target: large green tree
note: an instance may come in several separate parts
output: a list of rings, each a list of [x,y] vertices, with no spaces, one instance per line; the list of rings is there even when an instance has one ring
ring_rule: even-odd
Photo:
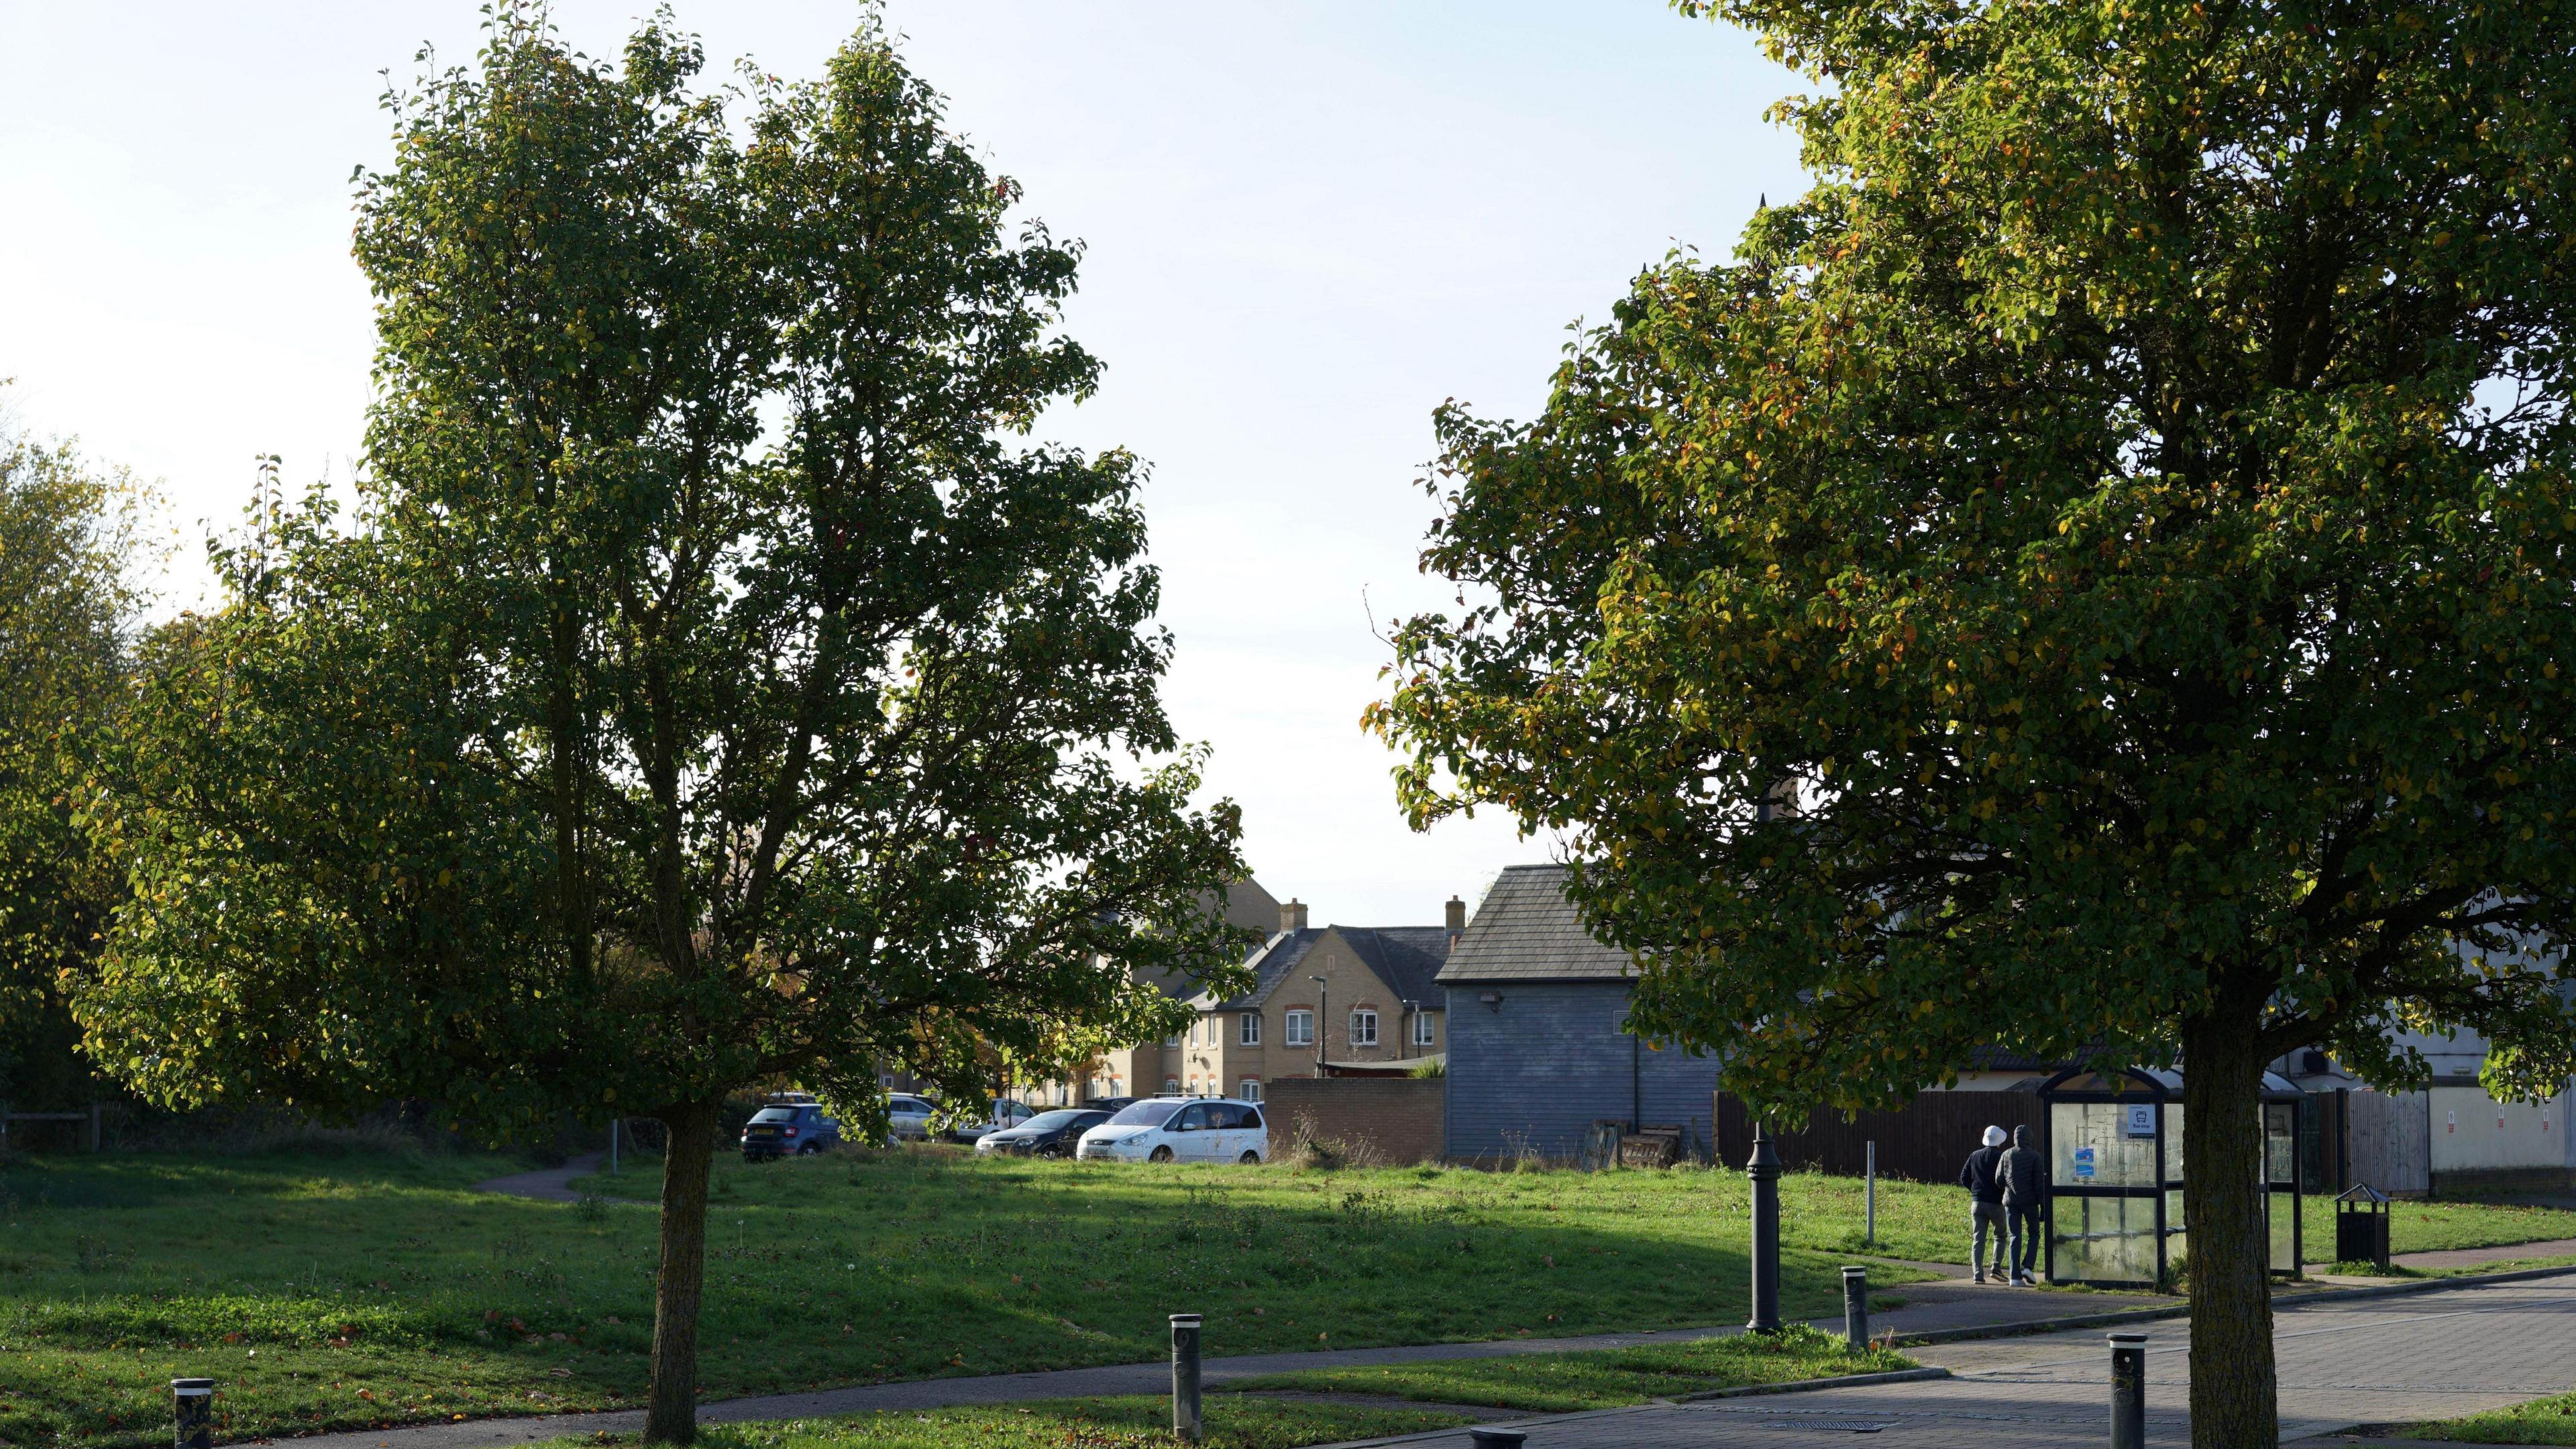
[[[2567,4],[1736,0],[1717,6],[1820,88],[1786,104],[1815,187],[1754,219],[1730,264],[1678,256],[1651,270],[1563,365],[1543,414],[1525,426],[1442,413],[1441,518],[1424,566],[1460,584],[1460,611],[1410,620],[1376,724],[1409,750],[1399,789],[1416,822],[1484,803],[1572,834],[1575,897],[1597,931],[1638,956],[1636,1030],[1723,1055],[1728,1084],[1767,1103],[1881,1104],[1952,1074],[1976,1046],[2185,1069],[2194,1443],[2243,1447],[2276,1438],[2254,1096],[2268,1060],[2317,1045],[2386,1083],[2421,1077],[2393,1032],[2466,1026],[2487,1034],[2494,1091],[2549,1093],[2570,1073],[2571,1021],[2545,947],[2576,932],[2576,453],[2567,331],[2576,313],[2576,13]]]
[[[142,600],[137,583],[144,497],[124,473],[85,460],[76,449],[0,426],[0,1102],[26,1107],[66,1107],[94,1093],[62,991],[63,977],[86,968],[122,890],[111,861],[90,849],[76,813],[78,796],[116,715]]]
[[[323,498],[260,513],[248,538],[219,554],[229,600],[159,636],[99,827],[131,861],[136,893],[79,1008],[104,1058],[145,1092],[176,1105],[254,1095],[335,1111],[412,1093],[502,1127],[556,1111],[652,1113],[668,1124],[649,1439],[691,1438],[707,1171],[721,1098],[748,1085],[792,1080],[869,1111],[885,1066],[979,1094],[992,1050],[1038,1060],[1175,1031],[1185,1012],[1139,977],[1233,970],[1234,934],[1199,903],[1242,873],[1232,804],[1193,805],[1199,779],[1157,702],[1167,658],[1131,460],[1026,442],[1042,409],[1091,390],[1099,364],[1055,329],[1078,249],[1010,216],[1019,195],[942,128],[938,102],[870,21],[813,83],[692,94],[697,48],[655,22],[611,66],[568,53],[530,10],[502,9],[478,63],[394,96],[396,161],[362,181],[357,253],[378,297],[377,393],[356,510],[344,523]]]

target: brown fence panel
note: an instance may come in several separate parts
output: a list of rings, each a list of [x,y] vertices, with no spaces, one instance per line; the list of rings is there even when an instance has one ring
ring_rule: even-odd
[[[1365,1148],[1379,1160],[1394,1165],[1441,1160],[1445,1144],[1445,1081],[1438,1079],[1342,1077],[1314,1078],[1277,1077],[1265,1083],[1264,1115],[1268,1119],[1271,1155],[1284,1159],[1296,1150],[1300,1134],[1311,1135],[1320,1142]]]
[[[1904,1109],[1861,1112],[1848,1119],[1834,1109],[1817,1109],[1801,1121],[1765,1124],[1783,1167],[1849,1175],[1862,1174],[1871,1142],[1876,1143],[1876,1170],[1881,1176],[1931,1182],[1952,1182],[1988,1125],[2029,1128],[2030,1144],[2036,1149],[2041,1127],[2041,1102],[2034,1093],[2018,1091],[1922,1092]],[[1720,1165],[1742,1165],[1751,1153],[1752,1125],[1743,1101],[1723,1092],[1714,1095],[1713,1116]]]

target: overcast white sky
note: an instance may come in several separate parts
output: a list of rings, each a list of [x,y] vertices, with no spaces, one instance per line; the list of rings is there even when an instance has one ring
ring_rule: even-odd
[[[1317,923],[1436,924],[1440,901],[1548,848],[1483,817],[1412,835],[1394,812],[1386,752],[1356,728],[1386,655],[1368,622],[1444,602],[1413,562],[1431,507],[1413,482],[1432,450],[1429,411],[1451,396],[1503,417],[1533,412],[1572,320],[1604,317],[1630,276],[1678,242],[1724,256],[1759,196],[1801,190],[1793,142],[1760,114],[1796,84],[1738,32],[1673,16],[1659,0],[1422,0],[1252,4],[1130,0],[899,0],[887,9],[913,67],[950,98],[952,124],[1025,188],[1030,212],[1090,247],[1069,327],[1109,368],[1099,396],[1048,419],[1044,435],[1086,447],[1127,445],[1154,466],[1146,502],[1179,654],[1168,697],[1182,733],[1214,747],[1213,786],[1244,804],[1249,858],[1266,887],[1311,902]],[[283,453],[290,480],[345,473],[361,434],[371,339],[368,297],[348,253],[350,172],[386,158],[381,71],[407,77],[423,41],[454,63],[471,59],[479,21],[472,1],[76,5],[0,0],[0,373],[18,421],[158,479],[190,538],[234,519],[260,452]],[[674,0],[678,22],[704,36],[714,69],[745,53],[780,75],[808,76],[855,22],[853,4]],[[610,55],[645,4],[566,2],[556,14],[574,44]],[[202,585],[192,542],[171,587],[183,603]]]

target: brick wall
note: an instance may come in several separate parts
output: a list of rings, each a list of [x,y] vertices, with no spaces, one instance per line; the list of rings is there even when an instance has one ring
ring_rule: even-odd
[[[1327,1141],[1369,1145],[1386,1163],[1401,1164],[1440,1160],[1445,1146],[1444,1079],[1280,1077],[1266,1082],[1264,1108],[1269,1121],[1273,1156],[1286,1160],[1296,1152],[1298,1134],[1308,1130]]]

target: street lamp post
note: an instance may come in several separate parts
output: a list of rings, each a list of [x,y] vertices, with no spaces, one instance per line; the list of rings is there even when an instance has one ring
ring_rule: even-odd
[[[1760,1122],[1756,1122],[1752,1153],[1745,1170],[1750,1184],[1752,1316],[1747,1326],[1750,1332],[1772,1334],[1781,1330],[1779,1314],[1779,1223],[1778,1180],[1781,1170],[1779,1159]]]

